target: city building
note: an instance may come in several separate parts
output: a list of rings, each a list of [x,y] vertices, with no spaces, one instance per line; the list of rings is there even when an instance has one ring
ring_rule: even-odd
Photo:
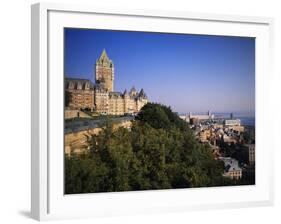
[[[241,124],[241,120],[239,119],[227,119],[224,121],[224,125],[227,126],[240,126]]]
[[[223,175],[224,176],[232,179],[236,179],[237,180],[242,178],[242,169],[240,168],[237,160],[230,157],[220,157],[218,158],[224,162],[225,170],[225,171]]]
[[[190,120],[191,119],[194,118],[200,120],[209,120],[214,118],[214,115],[210,113],[212,112],[208,111],[207,114],[193,114],[190,112],[188,116]]]
[[[229,144],[236,144],[237,142],[237,140],[232,136],[228,136],[227,134],[223,134],[222,139],[223,142]]]
[[[190,120],[189,118],[189,123],[192,125],[198,125],[199,123],[199,119],[197,118],[191,118]]]
[[[255,163],[255,144],[244,144],[243,147],[246,151],[247,152],[249,165],[254,165]]]
[[[238,133],[246,132],[245,131],[245,127],[240,125],[233,125],[235,126],[231,126],[227,127],[230,129],[228,130],[232,130]]]
[[[204,143],[205,142],[206,142],[210,139],[211,135],[211,130],[202,130],[199,134],[199,138],[200,142]]]
[[[180,118],[191,124],[195,121],[195,123],[199,123],[196,121],[207,120],[214,119],[214,115],[209,111],[208,110],[207,114],[192,114],[191,112],[187,115],[181,115]]]
[[[142,88],[139,93],[133,86],[129,92],[126,91],[122,92],[114,91],[114,82],[115,76],[114,69],[114,65],[111,59],[109,59],[105,50],[104,49],[101,55],[97,60],[95,67],[95,84],[90,81],[86,79],[66,78],[65,81],[65,102],[66,110],[87,110],[106,115],[108,114],[113,115],[135,114],[139,112],[142,107],[148,102],[148,98],[146,94]]]

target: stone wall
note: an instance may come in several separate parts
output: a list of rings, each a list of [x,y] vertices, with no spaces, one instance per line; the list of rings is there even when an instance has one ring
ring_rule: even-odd
[[[92,135],[98,135],[99,133],[102,129],[100,128],[95,128],[87,130],[73,133],[71,133],[65,134],[65,154],[70,156],[72,154],[81,154],[87,151],[89,146],[88,142],[91,138]],[[123,121],[116,124],[114,124],[113,128],[116,129],[121,128],[119,127],[130,128],[132,124],[132,122],[131,121]]]
[[[75,118],[78,117],[78,113],[79,113],[79,117],[85,118],[89,118],[91,117],[87,114],[79,110],[73,110],[65,109],[65,119]]]

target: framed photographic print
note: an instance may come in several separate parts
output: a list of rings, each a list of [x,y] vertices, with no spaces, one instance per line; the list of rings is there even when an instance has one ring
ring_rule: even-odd
[[[271,58],[273,19],[267,18],[176,12],[98,9],[90,7],[41,3],[32,6],[32,197],[32,217],[39,220],[66,218],[107,216],[197,209],[270,205],[273,201],[272,145],[269,130],[271,121],[270,112],[272,108],[269,102],[271,79]]]

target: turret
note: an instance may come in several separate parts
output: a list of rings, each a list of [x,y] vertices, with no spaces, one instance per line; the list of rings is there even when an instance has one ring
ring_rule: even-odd
[[[143,98],[147,98],[147,97],[143,89],[142,88],[138,96],[138,97]]]
[[[134,86],[133,86],[130,91],[129,95],[132,97],[135,97],[137,94],[137,92]]]
[[[124,97],[129,96],[128,91],[127,93],[127,89],[125,89],[125,92],[124,90],[123,95]]]

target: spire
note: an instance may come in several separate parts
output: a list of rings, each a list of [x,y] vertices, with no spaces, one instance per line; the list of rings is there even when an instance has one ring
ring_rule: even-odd
[[[138,96],[143,98],[147,98],[147,96],[143,89],[142,88]]]
[[[108,64],[112,64],[112,62],[109,58],[107,54],[105,49],[103,49],[101,56],[98,58],[97,63],[98,63],[105,64],[103,63]]]
[[[136,90],[134,86],[133,86],[130,91],[131,92],[136,92]]]
[[[131,96],[136,96],[137,94],[137,92],[134,86],[133,86],[130,91],[129,94]]]
[[[127,95],[128,95],[127,90],[126,88],[123,94],[124,96]]]
[[[107,58],[108,60],[108,57],[105,49],[103,49],[102,53],[100,58],[104,58],[103,59]]]
[[[143,89],[143,87],[140,91],[139,95],[142,96],[145,94]]]

